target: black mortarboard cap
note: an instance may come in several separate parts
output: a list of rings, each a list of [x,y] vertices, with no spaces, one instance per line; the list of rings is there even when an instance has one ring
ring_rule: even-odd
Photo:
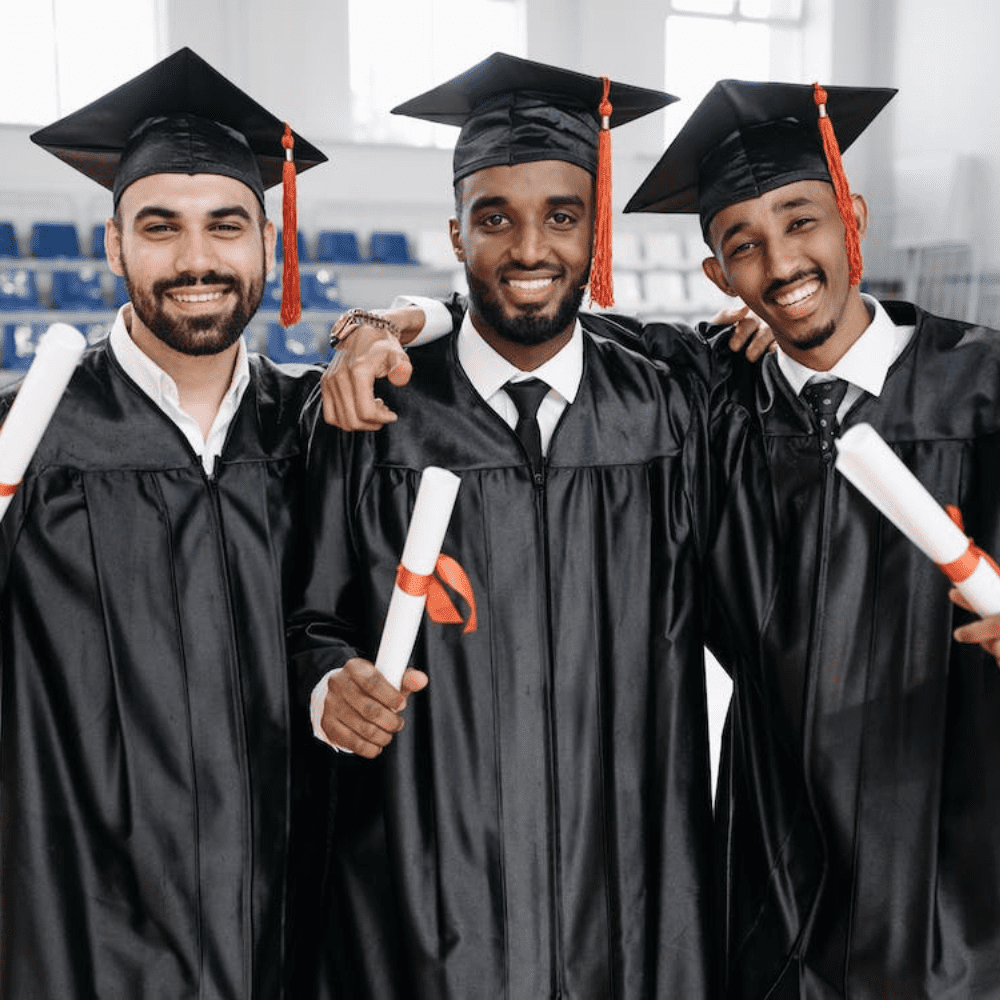
[[[819,179],[833,182],[818,123],[819,116],[814,85],[723,80],[716,83],[688,119],[673,142],[626,205],[625,212],[699,213],[703,232],[721,209],[797,181]],[[895,88],[825,87],[827,113],[841,151],[851,145],[896,93]]]
[[[454,153],[454,177],[456,181],[486,167],[554,159],[568,161],[596,175],[603,79],[497,52],[458,76],[392,109],[392,113],[462,128]],[[636,119],[678,100],[665,92],[611,82],[608,95],[612,108],[609,124],[612,128]]]
[[[283,123],[188,48],[183,48],[87,106],[32,134],[32,140],[114,193],[115,205],[126,186],[144,176],[157,173],[210,173],[237,178],[253,190],[263,205],[263,190],[281,182],[286,153],[282,147]],[[327,160],[324,154],[294,133],[294,162],[299,172]]]

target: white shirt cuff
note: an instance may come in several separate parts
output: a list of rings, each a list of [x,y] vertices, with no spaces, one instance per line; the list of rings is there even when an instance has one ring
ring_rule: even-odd
[[[352,751],[334,744],[328,737],[322,727],[322,720],[326,696],[328,689],[329,680],[344,668],[340,667],[330,671],[322,677],[313,688],[310,699],[310,719],[314,737],[341,753],[352,753]]]
[[[451,313],[443,303],[435,299],[419,296],[399,295],[393,302],[390,308],[395,309],[414,307],[422,309],[425,316],[425,320],[423,328],[407,346],[411,347],[432,342],[451,332],[453,325]]]

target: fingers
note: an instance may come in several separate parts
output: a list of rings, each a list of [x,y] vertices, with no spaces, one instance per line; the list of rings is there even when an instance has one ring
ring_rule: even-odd
[[[772,350],[776,344],[772,330],[745,306],[741,308],[722,311],[713,318],[713,322],[734,325],[728,343],[729,349],[735,353],[743,352],[752,363],[760,360],[768,350]]]
[[[953,587],[948,594],[950,600],[957,605],[968,611],[973,612],[972,608],[959,590]]]
[[[711,318],[710,323],[714,325],[726,325],[735,324],[749,314],[749,307],[745,305],[721,309],[716,315]]]
[[[407,704],[406,693],[396,690],[367,660],[351,659],[329,682],[323,710],[322,727],[327,737],[333,744],[368,758],[376,758],[405,724],[400,714]],[[426,686],[427,676],[417,671],[409,671],[424,679],[414,691]]]
[[[422,690],[427,686],[429,679],[426,673],[412,668],[407,668],[404,672],[401,682],[402,691],[408,694]]]
[[[994,614],[959,627],[953,633],[956,640],[963,643],[979,645],[1000,664],[1000,614]],[[949,595],[956,604],[968,608],[968,605],[957,591],[952,591]]]
[[[352,325],[350,334],[338,347],[333,360],[323,375],[321,385],[324,420],[345,430],[375,430],[395,420],[396,416],[383,400],[375,396],[374,387],[377,379],[387,377],[397,386],[407,384],[413,369],[405,351],[391,333],[363,324]]]
[[[752,316],[755,328],[750,336],[750,341],[745,352],[746,357],[752,362],[758,361],[769,351],[775,349],[776,343],[772,330],[769,326],[759,321],[756,316]],[[749,322],[746,319],[743,323]]]

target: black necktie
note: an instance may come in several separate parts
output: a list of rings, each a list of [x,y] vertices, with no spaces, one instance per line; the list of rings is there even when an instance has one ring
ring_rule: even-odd
[[[816,416],[820,442],[820,450],[824,460],[829,462],[833,457],[833,443],[838,427],[836,414],[848,387],[848,383],[842,379],[833,379],[807,384],[803,389],[801,395],[813,410]]]
[[[533,469],[540,470],[542,466],[542,454],[541,439],[536,417],[537,411],[542,400],[548,393],[550,387],[538,379],[530,378],[522,381],[506,383],[504,387],[517,409],[518,417],[515,432],[523,444],[529,456]]]

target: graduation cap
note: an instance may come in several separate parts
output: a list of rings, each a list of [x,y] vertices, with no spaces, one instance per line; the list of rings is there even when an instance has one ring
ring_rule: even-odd
[[[833,183],[842,220],[845,224],[852,284],[859,283],[861,275],[860,245],[849,191],[839,152],[852,144],[896,93],[896,89],[847,87],[721,80],[713,86],[627,204],[624,212],[698,213],[706,243],[710,223],[719,210],[800,180],[823,180]]]
[[[665,92],[635,87],[497,52],[458,76],[392,109],[393,113],[461,128],[453,159],[455,182],[488,167],[558,159],[581,167],[596,177],[595,251],[591,274],[591,298],[601,306],[612,306],[610,136],[609,129],[634,120],[678,100]]]
[[[182,48],[136,77],[88,105],[31,135],[31,140],[111,191],[116,209],[122,193],[133,181],[156,173],[215,174],[238,179],[252,190],[264,208],[264,190],[284,180],[283,219],[284,281],[282,321],[287,327],[301,316],[297,262],[296,173],[323,162],[328,158],[214,69],[189,48]]]

